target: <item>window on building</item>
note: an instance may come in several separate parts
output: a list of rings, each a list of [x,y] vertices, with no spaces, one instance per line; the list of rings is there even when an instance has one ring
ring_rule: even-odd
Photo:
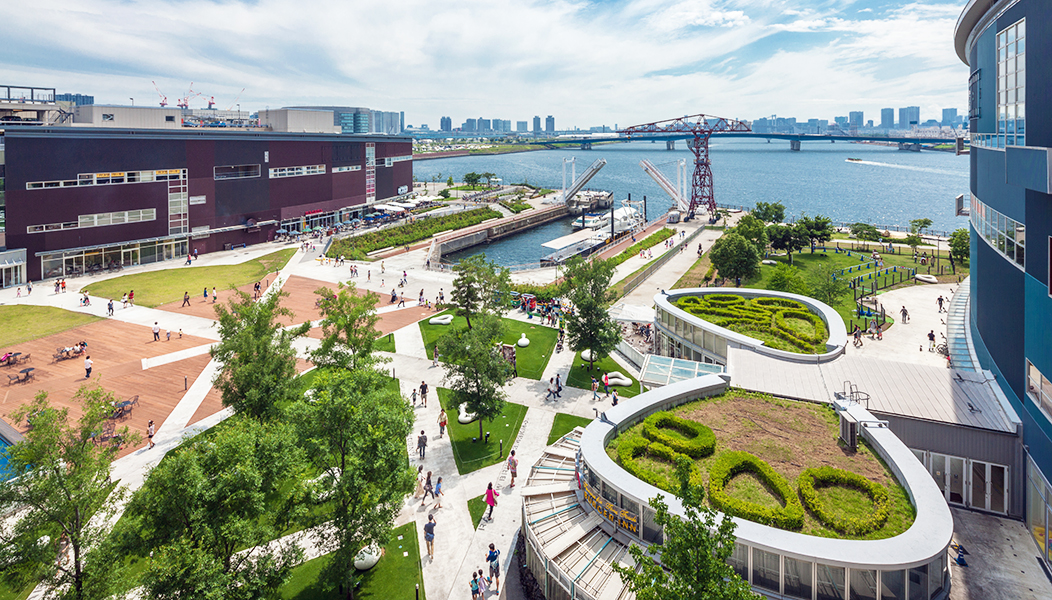
[[[1025,268],[1026,234],[1025,225],[1006,216],[986,205],[972,194],[972,209],[970,217],[973,225],[979,236],[985,240],[996,250],[1021,268]]]
[[[269,178],[275,178],[295,177],[304,176],[325,174],[327,166],[323,165],[317,165],[273,168],[269,169]]]
[[[1021,20],[999,32],[997,36],[998,60],[998,146],[1003,147],[1007,145],[1025,145],[1025,20]]]
[[[220,166],[214,167],[214,179],[219,180],[260,177],[261,169],[259,164],[253,165],[242,165]]]
[[[114,118],[114,114],[108,114],[104,113],[103,115],[102,113],[102,121],[105,122],[111,122],[115,120]]]
[[[1034,403],[1040,408],[1047,418],[1052,419],[1052,381],[1039,370],[1027,359],[1027,391]]]
[[[175,122],[175,117],[171,115],[167,115],[169,116],[165,116],[165,121],[168,122]]]

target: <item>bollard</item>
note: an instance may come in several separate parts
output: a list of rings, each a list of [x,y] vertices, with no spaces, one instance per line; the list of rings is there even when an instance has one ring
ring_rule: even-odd
[[[184,391],[188,390],[188,377],[184,375]]]
[[[500,441],[499,458],[503,459],[503,440],[501,439]]]

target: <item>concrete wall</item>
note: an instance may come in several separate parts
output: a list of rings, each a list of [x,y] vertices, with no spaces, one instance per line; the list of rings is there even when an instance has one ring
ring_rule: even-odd
[[[259,121],[261,126],[269,127],[276,132],[324,133],[340,133],[340,127],[333,124],[334,115],[331,110],[284,109],[264,110],[259,110]]]
[[[75,125],[99,127],[127,128],[138,129],[180,129],[182,125],[182,110],[178,108],[112,106],[102,105],[84,105],[75,107],[73,121]]]

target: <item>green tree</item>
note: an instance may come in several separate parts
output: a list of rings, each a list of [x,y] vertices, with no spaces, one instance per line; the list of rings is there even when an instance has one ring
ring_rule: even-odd
[[[439,191],[438,195],[443,198],[448,198],[450,197],[450,193],[448,189],[444,188],[440,191]]]
[[[331,519],[330,526],[320,530],[319,549],[333,555],[322,577],[346,599],[354,598],[354,558],[364,546],[386,543],[395,517],[402,508],[405,497],[412,489],[414,477],[408,461],[406,441],[413,427],[413,411],[398,393],[389,389],[387,377],[373,370],[321,372],[313,382],[312,402],[300,401],[290,407],[290,417],[299,433],[300,444],[321,477],[314,481],[316,502],[332,507],[332,511],[323,518]]]
[[[276,320],[281,316],[292,318],[293,314],[289,309],[280,306],[281,298],[289,295],[284,292],[269,293],[257,302],[245,292],[235,290],[226,305],[216,305],[221,341],[210,350],[211,357],[223,364],[212,382],[221,392],[223,405],[256,418],[272,418],[278,414],[279,406],[293,399],[299,392],[296,376],[296,353],[292,346],[293,339],[309,331],[309,322],[294,330],[288,330]]]
[[[879,232],[873,225],[859,222],[851,225],[850,230],[851,232],[857,239],[865,241],[878,241],[881,237]]]
[[[580,257],[575,257],[565,263],[564,285],[567,297],[575,309],[566,316],[566,333],[570,349],[574,352],[589,350],[590,355],[589,370],[593,368],[596,359],[613,351],[621,339],[619,325],[610,318],[608,309],[615,296],[615,292],[611,291],[610,284],[616,267],[610,261],[598,260],[586,260]]]
[[[439,338],[437,343],[445,371],[447,385],[455,405],[462,406],[466,412],[477,415],[479,423],[479,437],[483,437],[483,421],[495,419],[503,410],[508,395],[503,388],[514,376],[514,369],[500,352],[498,346],[502,337],[503,325],[501,318],[486,314],[477,316],[474,328],[456,328]]]
[[[919,246],[923,244],[923,240],[920,236],[915,233],[911,233],[904,238],[904,243],[911,247],[914,253],[916,253]]]
[[[798,224],[794,225],[787,225],[776,224],[768,226],[767,231],[771,246],[776,250],[786,251],[789,257],[789,264],[793,263],[792,252],[799,252],[808,242],[807,232],[803,227]]]
[[[726,513],[718,520],[716,511],[704,505],[701,486],[690,482],[692,462],[684,456],[678,456],[675,473],[681,487],[680,494],[684,515],[672,515],[661,496],[649,500],[655,511],[655,523],[664,530],[665,544],[652,544],[645,549],[635,544],[628,547],[635,565],[627,568],[616,563],[613,568],[639,600],[689,599],[694,600],[761,600],[761,596],[754,594],[747,583],[727,563],[734,550],[736,525]],[[660,565],[653,557],[659,557]]]
[[[485,180],[487,188],[491,186],[491,181],[495,176],[495,174],[491,172],[485,172],[481,174],[481,178]]]
[[[717,240],[709,251],[710,261],[722,277],[738,280],[747,279],[757,273],[761,258],[753,244],[737,233],[731,232],[722,236]]]
[[[450,175],[447,181],[447,186],[452,187],[454,186],[454,182],[452,176]]]
[[[296,445],[293,427],[276,421],[263,423],[247,417],[234,417],[235,422],[226,424],[197,439],[190,439],[151,470],[127,507],[126,518],[133,519],[125,544],[142,554],[153,552],[153,557],[142,578],[149,597],[165,600],[273,598],[293,566],[302,559],[302,552],[295,543],[271,543],[296,523],[302,523],[307,513],[304,452]]]
[[[764,222],[758,218],[750,214],[745,214],[731,230],[752,243],[756,249],[758,254],[762,256],[764,253],[768,244],[768,239]]]
[[[480,174],[474,172],[470,172],[465,174],[463,178],[463,182],[469,186],[474,187],[478,185],[482,177]]]
[[[968,228],[960,228],[951,233],[949,238],[950,254],[955,261],[963,263],[969,258],[970,252],[970,236]]]
[[[921,234],[933,224],[932,220],[928,218],[918,218],[910,221],[910,232],[914,234]]]
[[[785,210],[784,205],[780,202],[767,203],[767,202],[756,202],[756,205],[751,214],[767,224],[780,223],[784,220]]]
[[[79,403],[82,414],[78,421],[70,422],[69,409],[50,406],[47,392],[42,391],[29,403],[15,410],[11,417],[15,423],[25,422],[31,426],[23,440],[6,450],[7,473],[0,485],[0,515],[17,515],[21,518],[5,518],[0,524],[0,572],[5,580],[18,587],[40,580],[54,589],[68,588],[63,597],[79,599],[107,597],[120,576],[120,564],[105,568],[88,568],[86,552],[100,543],[107,533],[103,524],[111,518],[124,491],[114,491],[110,476],[111,464],[123,444],[137,444],[137,438],[122,427],[114,433],[119,436],[103,443],[96,443],[113,411],[114,395],[99,387],[82,386],[73,397]],[[67,553],[68,560],[55,561],[60,552]]]
[[[464,258],[452,267],[455,277],[450,295],[450,301],[455,307],[456,314],[466,318],[468,329],[472,328],[472,319],[482,314],[488,314],[500,317],[507,309],[507,304],[511,287],[510,270],[486,259],[484,253]]]
[[[773,270],[767,281],[767,289],[780,291],[804,295],[810,295],[810,289],[802,274],[798,268],[780,262]]]
[[[842,298],[849,293],[848,280],[835,274],[836,268],[824,261],[819,261],[811,268],[809,282],[811,291],[809,295],[830,306],[835,306],[840,303]]]
[[[801,227],[813,253],[817,244],[828,242],[832,237],[834,230],[830,219],[821,215],[817,215],[814,217],[809,217],[805,215],[799,221],[798,226]]]
[[[361,296],[353,283],[339,283],[336,292],[326,287],[316,290],[315,294],[319,296],[322,334],[321,344],[312,353],[312,362],[319,367],[339,367],[354,370],[369,366],[378,359],[373,353],[374,346],[381,334],[375,327],[379,320],[375,307],[379,296],[367,290]]]

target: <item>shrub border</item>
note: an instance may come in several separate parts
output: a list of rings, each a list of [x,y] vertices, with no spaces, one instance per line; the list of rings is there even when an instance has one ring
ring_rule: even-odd
[[[884,486],[857,473],[829,466],[804,469],[798,478],[798,486],[803,503],[821,523],[839,532],[851,535],[865,535],[881,528],[886,524],[890,511],[890,499],[888,491]],[[865,494],[875,503],[875,509],[869,516],[862,518],[842,517],[832,514],[818,497],[817,488],[838,485],[855,488]]]
[[[753,454],[741,451],[728,451],[720,454],[709,468],[709,498],[714,507],[727,513],[756,522],[790,530],[802,529],[804,522],[804,508],[787,478],[775,471],[769,464]],[[734,476],[745,472],[754,473],[772,490],[780,497],[786,506],[774,509],[730,497],[725,490],[725,486]]]
[[[710,428],[696,421],[683,418],[667,411],[661,411],[648,416],[643,423],[643,436],[695,459],[710,456],[715,450],[717,440],[715,435]],[[673,429],[692,437],[687,440],[678,439],[661,430],[663,429]]]

